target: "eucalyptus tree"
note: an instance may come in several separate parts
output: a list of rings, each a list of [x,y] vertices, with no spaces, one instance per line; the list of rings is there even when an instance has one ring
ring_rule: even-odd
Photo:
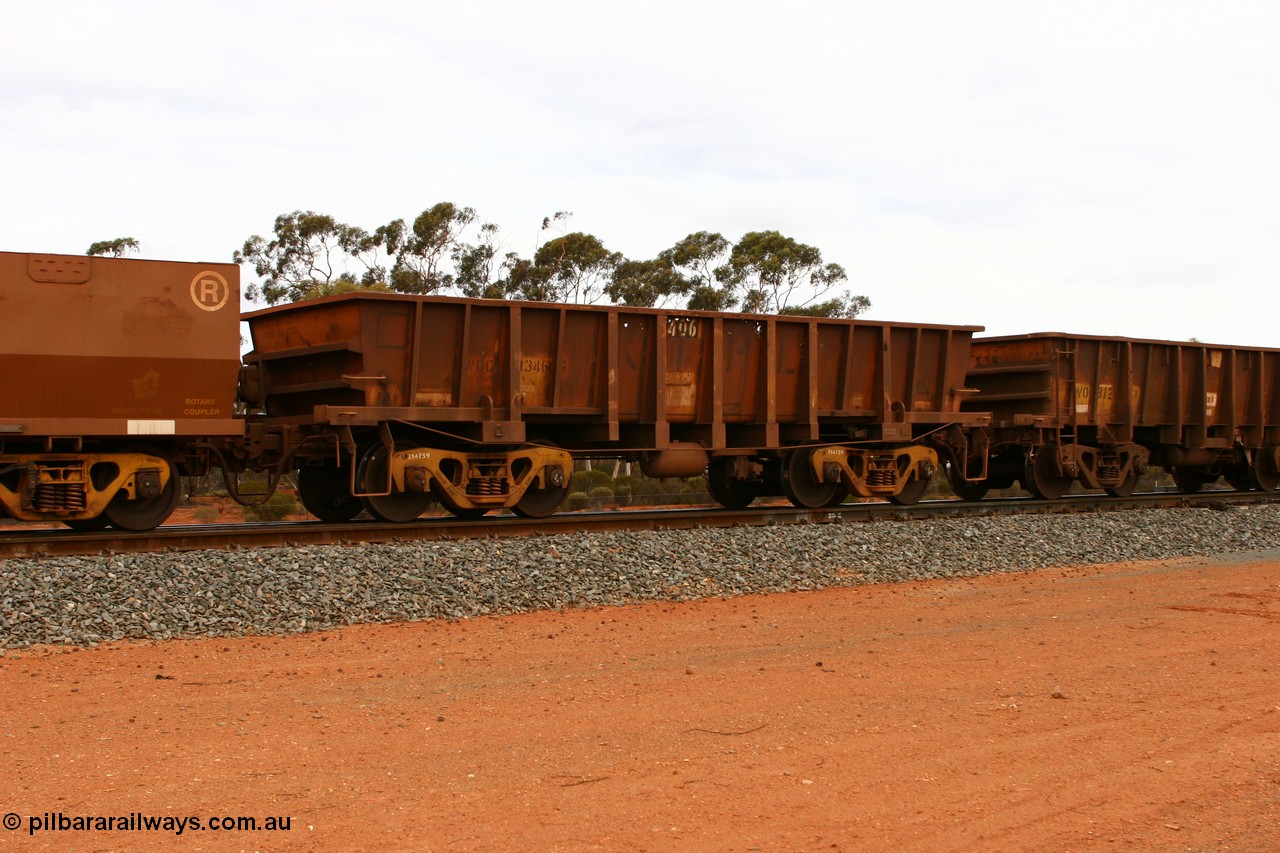
[[[825,263],[818,248],[799,242],[776,231],[748,232],[732,247],[725,265],[716,270],[717,279],[746,312],[771,314],[784,313],[851,317],[866,310],[870,304],[866,297],[844,294],[831,297],[832,291],[847,280],[847,274],[840,264]]]
[[[402,228],[395,252],[395,263],[391,272],[391,287],[399,293],[427,294],[447,291],[454,288],[458,277],[452,266],[460,246],[461,235],[477,218],[476,210],[469,207],[459,207],[450,202],[440,202],[420,213],[407,230]]]
[[[123,237],[115,239],[93,242],[84,253],[89,256],[106,256],[120,258],[136,253],[140,250],[140,244],[136,239],[129,237]]]
[[[276,217],[271,240],[255,234],[247,239],[241,248],[233,253],[233,262],[250,264],[262,281],[246,288],[246,296],[253,301],[263,299],[270,305],[308,298],[337,286],[339,282],[377,284],[382,278],[386,268],[374,259],[382,247],[363,229],[341,223],[331,216],[313,211],[296,211]],[[365,267],[358,275],[352,268],[358,265]]]

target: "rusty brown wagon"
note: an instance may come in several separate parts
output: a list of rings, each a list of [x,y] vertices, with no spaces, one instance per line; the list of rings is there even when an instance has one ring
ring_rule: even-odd
[[[20,520],[63,522],[77,528],[151,529],[170,515],[179,498],[178,474],[202,472],[209,465],[208,439],[242,439],[244,425],[235,415],[239,352],[239,268],[233,265],[0,252],[0,473],[0,511]]]
[[[608,456],[633,458],[650,477],[686,477],[706,473],[710,492],[724,506],[742,507],[761,495],[784,494],[798,506],[815,508],[837,503],[849,493],[909,503],[919,499],[944,459],[973,480],[985,477],[985,446],[969,443],[971,428],[988,422],[985,414],[960,410],[973,326],[945,326],[359,293],[265,309],[246,314],[254,347],[246,359],[251,400],[259,409],[249,433],[296,450],[301,498],[314,515],[334,520],[351,517],[363,507],[385,520],[415,519],[434,497],[459,516],[478,515],[503,507],[531,517],[552,513],[565,497],[574,457]]]
[[[1272,492],[1280,486],[1280,350],[1154,340],[1041,333],[1028,335],[980,338],[973,342],[967,383],[978,392],[966,399],[964,408],[991,413],[989,476],[981,483],[956,478],[952,486],[960,496],[978,499],[990,488],[1008,488],[1017,479],[1036,496],[1057,499],[1075,482],[1116,495],[1130,495],[1149,464],[1167,467],[1178,487],[1190,493],[1221,477],[1237,489],[1258,488]]]

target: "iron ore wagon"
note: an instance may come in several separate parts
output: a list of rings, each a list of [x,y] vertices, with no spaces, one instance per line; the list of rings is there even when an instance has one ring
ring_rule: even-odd
[[[973,342],[967,383],[978,391],[966,399],[964,408],[991,413],[989,477],[981,482],[952,481],[959,495],[976,500],[989,488],[1008,488],[1016,478],[1037,497],[1057,499],[1075,482],[1116,495],[1130,495],[1149,464],[1167,467],[1180,490],[1193,493],[1222,476],[1233,488],[1275,491],[1280,485],[1280,350],[1167,341],[1041,333],[1028,335],[978,339]]]
[[[970,429],[988,422],[985,414],[961,411],[972,327],[927,325],[359,293],[290,304],[246,314],[254,349],[246,358],[249,402],[261,412],[250,423],[294,456],[303,503],[320,519],[348,519],[363,508],[388,521],[417,518],[433,497],[461,517],[503,508],[534,517],[553,513],[566,496],[573,458],[594,455],[632,458],[652,477],[686,477],[706,473],[711,494],[726,507],[743,507],[758,496],[784,494],[798,506],[816,508],[838,503],[849,492],[907,503],[917,501],[945,459],[975,479],[985,476],[985,448],[969,445]]]
[[[149,530],[169,516],[179,500],[178,474],[201,473],[210,464],[209,440],[242,440],[244,424],[235,414],[239,353],[239,268],[233,265],[0,252],[0,465],[0,511],[21,520],[57,520],[78,528],[113,526],[127,530]]]

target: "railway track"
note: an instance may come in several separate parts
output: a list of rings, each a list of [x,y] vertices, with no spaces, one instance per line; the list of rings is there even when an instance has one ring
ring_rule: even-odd
[[[995,499],[967,502],[949,499],[925,501],[908,507],[879,502],[850,503],[820,510],[766,506],[735,510],[704,507],[694,508],[564,513],[544,519],[529,519],[506,515],[466,521],[451,517],[432,517],[405,524],[389,524],[368,519],[339,524],[315,522],[244,523],[221,525],[167,525],[147,533],[123,533],[115,531],[81,532],[65,529],[12,530],[0,533],[0,559],[114,553],[127,553],[426,540],[533,536],[628,530],[655,530],[796,524],[833,524],[887,520],[917,520],[948,517],[1011,514],[1053,514],[1183,507],[1221,508],[1279,501],[1280,493],[1211,491],[1193,494],[1166,492],[1136,494],[1122,499],[1098,495],[1076,495],[1053,501],[1024,498]]]

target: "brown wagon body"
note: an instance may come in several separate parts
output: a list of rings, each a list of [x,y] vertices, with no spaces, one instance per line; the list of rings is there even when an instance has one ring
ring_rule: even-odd
[[[1280,350],[1223,346],[1200,343],[1041,333],[974,340],[967,383],[978,390],[964,405],[992,413],[990,486],[1006,486],[1017,477],[1033,491],[1053,498],[1077,479],[1085,486],[1126,494],[1149,463],[1170,467],[1179,486],[1192,491],[1221,476],[1239,488],[1276,488],[1280,433]]]
[[[239,270],[237,266],[0,252],[0,398],[0,503],[9,514],[24,519],[49,518],[90,524],[105,511],[122,527],[149,523],[163,508],[156,503],[176,499],[176,483],[169,485],[171,469],[201,464],[202,452],[192,446],[208,437],[241,437],[244,424],[235,417],[238,359]]]
[[[246,315],[255,349],[245,360],[257,369],[266,424],[334,434],[352,457],[366,455],[370,430],[379,430],[387,458],[392,490],[401,485],[398,445],[409,444],[466,455],[455,463],[466,470],[470,458],[503,448],[559,446],[576,454],[633,455],[654,476],[690,476],[710,467],[716,495],[737,503],[778,486],[805,505],[843,491],[899,497],[913,480],[926,483],[938,453],[968,455],[963,426],[985,423],[985,415],[961,411],[970,338],[977,327],[924,325],[375,294],[352,294],[257,311]],[[514,481],[490,484],[493,496],[467,493],[466,477],[427,466],[423,480],[461,489],[445,499],[453,508],[476,509],[513,502]],[[546,489],[541,472],[565,457],[543,454],[527,462],[532,487]],[[352,468],[353,488],[373,490]],[[805,448],[801,460],[788,464],[794,448]]]

